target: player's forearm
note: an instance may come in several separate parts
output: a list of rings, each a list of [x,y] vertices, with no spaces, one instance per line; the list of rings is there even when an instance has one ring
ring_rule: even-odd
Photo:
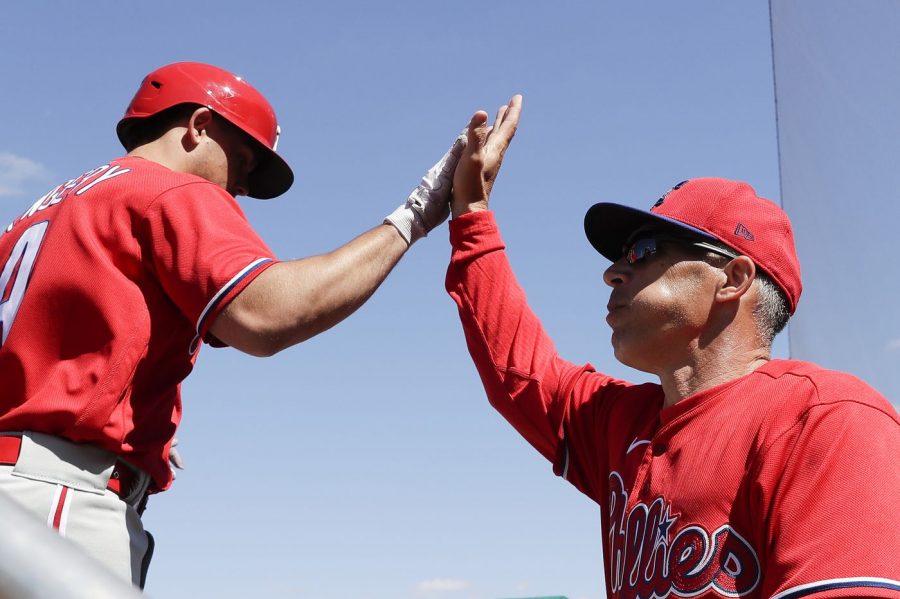
[[[266,270],[232,301],[211,327],[212,334],[229,345],[253,355],[268,356],[310,338],[330,328],[350,315],[368,299],[384,280],[409,246],[392,225],[380,225],[330,253],[277,264]]]

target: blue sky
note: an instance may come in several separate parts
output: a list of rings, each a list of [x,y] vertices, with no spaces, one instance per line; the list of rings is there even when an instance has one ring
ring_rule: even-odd
[[[583,213],[596,201],[617,201],[647,208],[672,185],[691,176],[719,176],[750,181],[760,194],[778,201],[780,193],[768,3],[758,2],[459,1],[454,3],[332,1],[239,3],[166,0],[154,3],[11,3],[0,21],[0,71],[5,75],[0,109],[0,218],[5,224],[51,187],[121,154],[113,129],[145,72],[179,59],[211,62],[240,74],[266,94],[277,109],[283,130],[279,149],[298,175],[292,191],[273,201],[241,200],[250,221],[282,259],[326,252],[380,222],[405,197],[477,108],[493,111],[516,92],[525,95],[521,124],[491,201],[520,281],[563,356],[636,381],[648,378],[614,362],[605,321],[604,262],[582,235]],[[146,591],[158,598],[258,596],[309,599],[492,599],[546,595],[598,599],[604,595],[599,507],[551,474],[550,466],[490,408],[469,358],[453,304],[442,288],[449,252],[445,225],[413,248],[369,303],[333,330],[267,360],[205,347],[183,390],[184,412],[180,446],[187,466],[170,491],[152,498],[144,521],[158,541]],[[882,353],[897,364],[900,329],[893,330]],[[786,335],[775,351],[787,355]]]

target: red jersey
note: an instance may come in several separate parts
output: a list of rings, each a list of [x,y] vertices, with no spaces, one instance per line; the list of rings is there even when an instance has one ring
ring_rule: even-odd
[[[169,487],[172,479],[167,462],[168,450],[181,416],[180,383],[191,372],[198,347],[216,316],[245,286],[275,261],[271,251],[252,229],[235,200],[221,188],[199,177],[178,173],[153,162],[125,156],[52,189],[0,235],[0,328],[0,377],[5,391],[0,396],[0,431],[38,431],[104,447],[148,472],[159,490]]]
[[[664,393],[658,384],[630,384],[562,360],[531,310],[509,266],[491,212],[466,214],[451,222],[452,257],[445,284],[458,306],[468,345],[492,404],[536,449],[553,462],[555,471],[600,505],[608,598],[718,597],[900,597],[900,460],[900,419],[889,402],[855,377],[802,362],[773,360],[752,373],[701,392],[663,410]]]

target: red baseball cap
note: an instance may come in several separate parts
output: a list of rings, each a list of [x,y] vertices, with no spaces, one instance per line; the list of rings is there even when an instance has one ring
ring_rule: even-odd
[[[788,300],[791,314],[795,311],[802,289],[799,261],[796,252],[792,227],[787,214],[774,202],[758,196],[753,188],[746,183],[718,178],[697,178],[679,183],[657,201],[649,211],[612,203],[597,203],[589,209],[584,220],[585,231],[589,241],[598,252],[611,261],[615,261],[622,257],[624,245],[636,230],[646,224],[655,223],[678,229],[696,238],[721,242],[738,253],[750,257],[784,292]]]

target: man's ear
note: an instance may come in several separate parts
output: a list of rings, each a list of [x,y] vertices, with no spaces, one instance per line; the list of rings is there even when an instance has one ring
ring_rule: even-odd
[[[730,261],[723,269],[725,275],[725,279],[722,285],[717,291],[716,296],[716,301],[727,302],[734,301],[740,299],[750,288],[755,278],[756,268],[754,263],[748,256],[739,256]]]
[[[204,135],[208,135],[208,130],[212,123],[213,119],[213,113],[208,107],[199,107],[192,112],[189,118],[186,135],[186,141],[193,147],[199,145]]]

